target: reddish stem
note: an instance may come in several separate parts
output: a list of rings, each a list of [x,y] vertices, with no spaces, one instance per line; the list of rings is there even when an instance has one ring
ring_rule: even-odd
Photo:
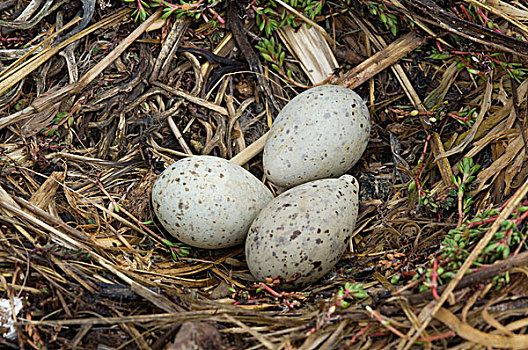
[[[469,228],[485,224],[488,224],[494,222],[497,218],[497,216],[493,216],[495,217],[488,218],[483,220],[472,222],[471,221],[468,225]]]
[[[108,198],[112,203],[114,206],[114,211],[115,209],[119,210],[119,208],[118,204],[115,200],[104,187],[101,181],[100,180],[100,174],[97,174],[96,179],[96,183],[101,190]]]
[[[357,332],[353,337],[347,344],[347,347],[349,347],[363,334],[370,328],[371,328],[372,325],[370,323],[368,324]]]
[[[216,11],[211,8],[208,8],[208,10],[220,23],[225,24],[226,22]]]
[[[471,17],[469,13],[464,6],[465,5],[460,5],[460,8],[461,10],[465,15],[466,16],[468,21],[471,21]]]
[[[437,291],[438,272],[438,262],[436,258],[433,261],[433,266],[431,272],[431,276],[432,292],[434,300],[439,298]]]
[[[263,283],[260,283],[259,286],[260,287],[264,288],[267,291],[273,296],[276,297],[281,297],[281,294],[275,291],[270,287],[267,285]]]
[[[457,334],[456,333],[452,331],[450,331],[445,333],[437,335],[422,338],[418,338],[417,341],[424,342],[430,342],[442,339],[453,337]]]

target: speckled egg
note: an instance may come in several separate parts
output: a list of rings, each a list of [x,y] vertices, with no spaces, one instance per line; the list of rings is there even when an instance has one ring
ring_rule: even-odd
[[[344,175],[338,179],[326,179],[309,182],[293,188],[283,193],[268,203],[255,219],[250,228],[245,247],[247,263],[252,274],[258,280],[263,281],[266,277],[274,278],[278,276],[284,279],[297,278],[287,286],[299,286],[316,281],[333,268],[346,248],[347,242],[354,228],[358,212],[358,184],[355,178],[349,175]]]
[[[253,220],[260,211],[273,197],[270,191],[256,178],[243,168],[225,159],[211,156],[196,156],[183,159],[174,163],[165,170],[154,183],[152,191],[152,200],[154,212],[166,230],[182,242],[195,247],[213,249],[233,246],[243,242]]]
[[[305,91],[293,98],[280,112],[271,128],[264,148],[263,161],[265,172],[269,180],[281,187],[292,187],[302,183],[322,178],[335,177],[342,175],[348,170],[360,159],[366,148],[369,139],[370,127],[370,115],[365,103],[360,96],[350,89],[341,86],[329,85],[323,85]]]

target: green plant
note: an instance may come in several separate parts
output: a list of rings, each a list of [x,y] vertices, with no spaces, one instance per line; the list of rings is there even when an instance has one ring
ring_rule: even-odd
[[[271,39],[264,38],[259,41],[255,46],[261,53],[265,61],[270,62],[272,69],[279,73],[285,80],[294,85],[303,88],[308,88],[308,87],[294,80],[292,71],[286,67],[284,63],[285,53],[282,49],[281,45],[275,41],[274,37],[269,38]]]
[[[135,21],[142,20],[140,21],[145,21],[146,19],[150,14],[147,10],[150,6],[146,1],[142,0],[125,0],[125,2],[135,3],[136,4],[136,8],[132,14],[132,18],[133,17]]]
[[[349,308],[351,300],[363,299],[367,297],[368,295],[364,289],[362,283],[351,283],[347,282],[344,286],[339,287],[338,293],[334,295],[333,305],[343,308]]]
[[[340,286],[336,294],[333,294],[331,302],[329,306],[324,309],[326,310],[318,316],[314,326],[305,334],[309,336],[320,329],[331,323],[335,320],[335,313],[338,307],[344,309],[349,307],[351,301],[365,298],[369,296],[365,291],[362,284],[358,283],[351,283],[347,282],[344,286]]]
[[[384,24],[385,28],[391,32],[395,36],[396,36],[400,28],[399,22],[399,18],[392,12],[388,9],[384,1],[377,1],[361,0],[367,7],[370,13],[378,17],[380,21]],[[348,3],[351,1],[347,1]]]
[[[211,14],[212,17],[222,23],[224,23],[224,20],[213,8],[221,2],[221,0],[211,0],[185,1],[181,0],[176,3],[164,0],[151,0],[149,3],[144,0],[125,0],[125,2],[136,3],[136,9],[132,14],[135,21],[139,20],[144,21],[150,14],[147,10],[152,7],[163,7],[163,13],[162,18],[166,18],[173,14],[177,17],[185,15],[198,19],[202,17],[206,11]]]
[[[267,37],[271,36],[273,32],[277,30],[283,26],[286,19],[291,20],[291,18],[289,15],[284,17],[283,21],[276,20],[279,14],[270,7],[261,8],[257,7],[252,8],[256,14],[256,22],[257,26],[262,33],[263,31]]]
[[[474,164],[473,160],[465,157],[459,165],[459,170],[462,175],[457,177],[453,176],[451,179],[455,188],[448,188],[438,193],[432,193],[432,191],[423,187],[420,180],[420,175],[423,168],[423,160],[428,142],[426,142],[422,156],[418,163],[418,171],[414,180],[409,183],[408,188],[410,199],[417,199],[418,205],[423,206],[433,213],[438,214],[440,209],[449,210],[457,203],[459,220],[458,225],[462,223],[463,218],[468,212],[473,201],[471,197],[466,195],[466,191],[469,184],[474,180],[476,172],[480,169],[480,165]]]
[[[455,112],[450,112],[446,115],[453,118],[463,125],[470,127],[473,125],[477,115],[476,110],[476,108],[475,108],[464,107],[459,109],[459,111]]]
[[[443,51],[439,49],[433,49],[431,54],[429,57],[432,59],[441,60],[456,59],[458,69],[466,69],[469,74],[476,76],[482,76],[488,74],[497,67],[499,67],[505,71],[508,75],[519,83],[525,80],[528,69],[523,67],[522,63],[514,62],[509,62],[501,61],[498,57],[502,54],[498,52],[489,54],[482,52],[456,51]]]
[[[418,199],[418,205],[423,206],[424,206],[429,209],[432,213],[438,213],[439,208],[440,210],[440,205],[438,199],[435,195],[432,195],[430,190],[426,189],[423,189],[421,194]]]
[[[497,65],[504,69],[509,76],[517,81],[517,83],[521,83],[526,77],[526,72],[527,74],[528,69],[522,67],[522,63],[515,62],[509,63],[501,61],[495,58],[500,53],[495,53],[490,55],[489,54],[490,65],[495,68]]]
[[[177,261],[182,257],[188,256],[190,253],[190,248],[180,243],[173,243],[167,239],[163,239],[163,243],[168,247],[174,260]]]
[[[281,75],[289,82],[300,87],[306,88],[306,86],[298,83],[293,79],[291,70],[285,67],[284,63],[285,53],[282,49],[282,46],[277,42],[273,36],[274,32],[285,26],[297,27],[300,25],[295,14],[289,11],[273,0],[265,1],[254,0],[250,5],[256,16],[256,23],[259,30],[264,36],[255,47],[259,50],[264,59],[271,64],[272,68]],[[324,0],[285,0],[284,2],[308,18],[314,20],[321,12],[325,3]]]
[[[272,304],[281,308],[293,308],[301,306],[302,301],[304,301],[309,293],[277,291],[271,287],[279,286],[284,281],[279,278],[270,279],[270,278],[266,279],[266,283],[255,283],[252,288],[240,288],[230,287],[229,290],[232,293],[231,298],[235,300],[234,305],[251,305],[264,303],[267,304]]]
[[[450,281],[470,254],[472,249],[488,230],[498,217],[499,211],[495,209],[489,209],[454,229],[450,230],[444,239],[436,256],[431,259],[428,267],[419,267],[413,279],[423,278],[424,282],[420,287],[420,291],[431,289],[434,297],[438,298],[437,287]],[[525,226],[528,218],[528,200],[511,214],[510,218],[502,222],[500,228],[476,259],[468,273],[475,271],[486,265],[492,264],[501,259],[506,259],[512,254],[512,250],[518,251],[526,246],[526,228],[520,229]],[[494,278],[497,289],[509,281],[509,275],[503,274]]]
[[[458,168],[462,176],[458,176],[452,175],[452,180],[457,190],[458,216],[459,214],[458,227],[462,224],[464,216],[467,214],[471,207],[473,200],[471,196],[465,195],[468,185],[475,179],[475,175],[478,171],[480,169],[480,165],[474,163],[472,159],[465,157],[462,162],[459,163]]]
[[[186,1],[180,0],[178,4],[174,4],[168,1],[164,0],[152,0],[150,4],[154,7],[163,7],[163,12],[162,18],[166,18],[173,14],[177,17],[180,17],[184,15],[199,19],[203,16],[205,11],[209,12],[213,17],[214,19],[224,23],[224,20],[213,8],[221,2],[221,0],[210,0],[206,1],[202,0],[196,1]]]
[[[266,61],[271,63],[272,68],[276,71],[285,75],[292,80],[292,74],[290,70],[284,70],[283,66],[285,57],[285,53],[282,49],[282,46],[278,43],[276,43],[275,39],[276,38],[272,37],[269,39],[264,38],[257,43],[255,47],[260,51],[262,56]]]
[[[466,157],[458,164],[459,175],[451,177],[454,187],[449,189],[441,196],[433,196],[430,191],[419,186],[419,175],[422,168],[419,161],[419,170],[416,178],[409,186],[410,193],[418,190],[418,203],[427,207],[434,213],[438,213],[439,208],[447,209],[457,204],[458,214],[458,221],[457,228],[450,230],[444,240],[436,257],[432,258],[428,267],[418,267],[413,279],[422,278],[424,281],[420,288],[423,291],[432,288],[433,297],[437,297],[437,286],[452,278],[470,253],[470,249],[474,244],[486,232],[475,229],[467,231],[467,227],[471,227],[476,224],[467,223],[463,226],[464,218],[469,212],[473,203],[473,198],[467,194],[467,190],[481,166],[474,163],[472,159]],[[488,251],[503,252],[507,244],[502,244],[502,248],[494,244]],[[488,218],[492,215],[496,215],[495,211],[486,211],[481,217]],[[397,284],[402,276],[394,276],[392,281]],[[480,222],[480,219],[471,222]],[[488,253],[485,249],[483,255]],[[484,222],[488,224],[489,220]]]
[[[265,33],[267,37],[271,36],[273,32],[282,27],[288,25],[293,27],[297,27],[300,25],[296,20],[296,15],[280,5],[278,2],[271,0],[263,1],[253,0],[250,5],[251,9],[255,12],[257,25],[260,31]],[[325,0],[285,0],[283,2],[313,21],[321,12],[325,3]]]

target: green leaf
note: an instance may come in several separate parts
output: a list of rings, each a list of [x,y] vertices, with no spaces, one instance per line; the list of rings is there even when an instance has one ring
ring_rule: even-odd
[[[270,36],[271,34],[272,28],[271,23],[267,23],[269,24],[265,26],[265,32],[266,36]]]
[[[501,229],[506,230],[510,229],[514,224],[513,223],[513,222],[509,220],[506,220],[501,223]]]
[[[260,29],[258,30],[263,31],[266,25],[265,21],[261,21],[259,24],[257,21],[259,28]]]
[[[400,276],[399,275],[395,275],[390,279],[390,283],[393,284],[398,284],[400,279]]]
[[[263,57],[266,61],[272,62],[274,61],[270,55],[266,53],[261,53]]]
[[[178,260],[178,256],[174,250],[171,250],[171,255],[173,259],[174,260]]]
[[[444,60],[445,60],[451,57],[449,53],[434,53],[436,54],[431,54],[430,57],[431,59]]]
[[[503,259],[507,259],[510,254],[510,247],[507,245],[505,245],[502,254]]]
[[[176,245],[170,241],[166,239],[163,239],[162,242],[168,247],[177,247],[177,245]]]
[[[394,25],[391,25],[390,29],[392,34],[394,35],[392,36],[396,36],[398,32],[398,28],[399,29],[397,25],[396,24],[392,24]]]
[[[517,211],[521,213],[523,213],[527,211],[528,210],[528,206],[523,206],[519,208],[518,209]]]
[[[490,253],[491,252],[495,250],[495,249],[494,245],[488,245],[483,251],[484,254]]]
[[[285,58],[285,53],[284,51],[280,53],[279,56],[279,65],[281,65],[281,67],[283,63]]]

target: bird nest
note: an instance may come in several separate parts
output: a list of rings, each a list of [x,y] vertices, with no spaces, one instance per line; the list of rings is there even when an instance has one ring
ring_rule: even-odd
[[[7,0],[0,4],[0,272],[0,345],[5,348],[148,349],[410,349],[527,348],[526,312],[528,180],[526,128],[528,10],[522,2],[482,1],[289,1],[150,3],[165,9],[147,8],[144,1],[122,3],[90,0],[64,2]],[[361,159],[349,172],[360,181],[360,212],[349,247],[335,268],[321,280],[295,290],[283,288],[280,278],[256,282],[249,272],[242,247],[211,250],[188,247],[167,234],[153,214],[149,196],[154,181],[164,168],[182,157],[203,154],[234,160],[276,190],[264,177],[260,153],[268,130],[285,103],[307,88],[325,82],[353,88],[367,101],[373,119],[369,146]]]

